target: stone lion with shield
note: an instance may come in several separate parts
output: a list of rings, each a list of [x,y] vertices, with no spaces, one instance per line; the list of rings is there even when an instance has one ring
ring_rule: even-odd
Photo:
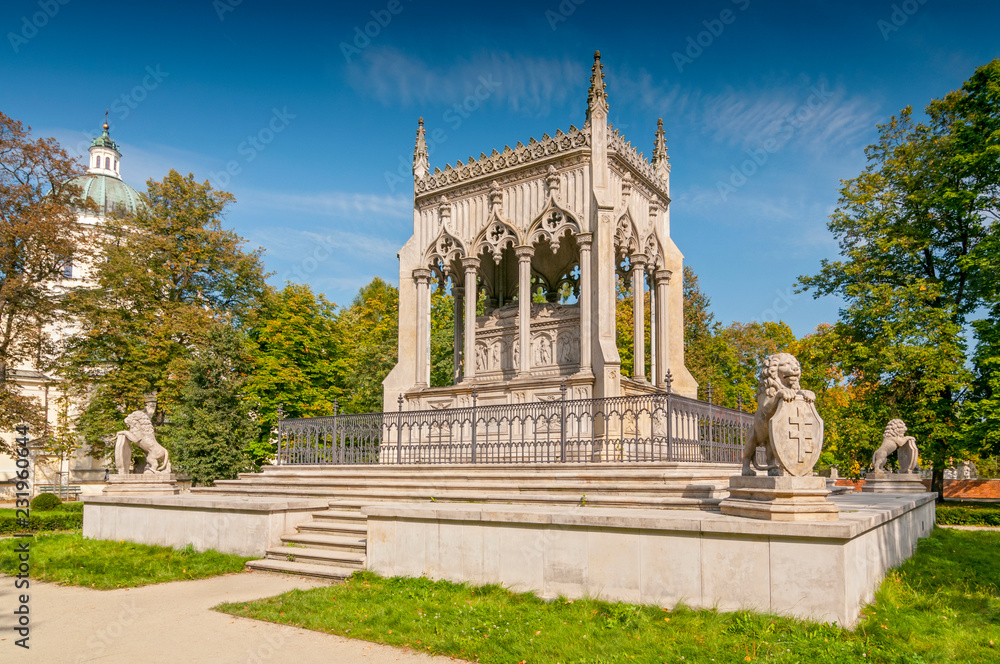
[[[815,393],[800,388],[801,367],[797,359],[789,353],[778,353],[765,358],[759,377],[757,392],[757,406],[753,428],[745,444],[742,462],[742,475],[755,476],[754,467],[771,475],[803,475],[811,470],[817,459],[822,445],[823,423],[815,408]],[[756,451],[759,446],[765,446],[767,462],[763,467],[756,463]]]
[[[128,474],[131,467],[132,443],[137,444],[146,454],[146,467],[143,474],[152,474],[159,475],[171,473],[171,468],[168,451],[157,442],[152,424],[149,415],[144,411],[138,410],[133,412],[124,419],[128,430],[116,432],[115,459],[118,474]]]
[[[877,449],[873,456],[873,473],[885,472],[884,467],[888,456],[894,452],[897,452],[899,467],[899,472],[904,474],[913,473],[917,465],[918,451],[916,444],[916,439],[912,436],[905,436],[907,428],[902,419],[892,419],[885,428],[882,446]]]

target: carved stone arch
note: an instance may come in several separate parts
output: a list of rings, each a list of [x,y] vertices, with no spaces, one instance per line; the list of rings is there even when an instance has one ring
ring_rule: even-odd
[[[500,216],[494,211],[490,216],[485,227],[479,234],[473,244],[476,257],[484,250],[491,254],[496,264],[500,264],[503,252],[506,248],[513,248],[522,244],[522,240],[515,227]]]
[[[553,253],[558,251],[562,237],[568,232],[574,235],[581,232],[581,228],[576,218],[570,213],[550,200],[549,204],[543,211],[529,226],[529,230],[527,234],[527,244],[532,245],[541,240],[546,239],[551,245]]]
[[[617,252],[627,257],[640,251],[639,236],[630,212],[627,208],[625,213],[620,216],[616,225],[614,237],[614,242]]]
[[[430,267],[441,271],[443,276],[447,275],[455,264],[468,255],[464,245],[460,240],[449,232],[446,227],[442,227],[437,237],[425,252],[423,264]]]
[[[642,246],[642,253],[647,256],[647,265],[650,270],[665,268],[665,262],[664,253],[654,230],[648,234]]]

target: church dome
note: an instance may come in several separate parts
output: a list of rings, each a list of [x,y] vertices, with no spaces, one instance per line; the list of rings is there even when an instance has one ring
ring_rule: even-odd
[[[90,154],[87,173],[69,181],[82,189],[82,196],[96,203],[99,215],[104,216],[111,214],[134,214],[141,205],[140,194],[120,178],[120,164],[121,154],[116,143],[110,138],[108,121],[105,120],[102,135],[94,139],[89,150]]]
[[[96,204],[99,215],[106,216],[113,213],[128,214],[133,214],[139,209],[141,202],[139,193],[132,187],[119,178],[103,174],[88,173],[71,180],[70,182],[80,187],[82,196],[88,198]]]

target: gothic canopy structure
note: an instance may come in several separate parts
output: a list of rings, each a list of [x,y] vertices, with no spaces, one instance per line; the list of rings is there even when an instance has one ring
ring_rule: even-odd
[[[413,234],[400,251],[399,362],[384,382],[384,410],[458,407],[470,405],[473,386],[481,404],[519,403],[561,398],[564,381],[570,398],[607,397],[664,390],[669,370],[673,391],[694,397],[698,386],[684,365],[682,255],[670,237],[669,163],[662,120],[658,123],[650,162],[608,124],[608,103],[599,51],[594,60],[585,123],[510,147],[430,171],[423,119],[419,121],[413,162],[414,194]],[[455,303],[453,385],[430,387],[431,291],[435,286],[451,289]],[[621,359],[616,344],[616,288],[619,278],[632,287],[634,358],[648,358],[636,363],[631,376],[621,376]],[[646,333],[647,297],[651,331]]]

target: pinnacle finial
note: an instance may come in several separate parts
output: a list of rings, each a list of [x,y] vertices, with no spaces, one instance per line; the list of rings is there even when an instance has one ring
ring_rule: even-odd
[[[654,148],[652,158],[652,164],[658,171],[663,170],[669,170],[669,159],[663,127],[663,121],[661,117],[657,123],[657,130],[655,135]]]
[[[102,128],[103,128],[104,132],[107,133],[109,129],[108,116],[109,111],[106,108],[105,115],[105,121]]]
[[[603,70],[603,66],[600,59],[600,51],[595,51],[594,60],[590,82],[590,88],[588,94],[588,100],[587,121],[589,122],[594,111],[602,111],[605,115],[608,110],[607,96],[604,83]]]
[[[429,162],[428,151],[425,137],[424,122],[422,116],[418,120],[418,125],[413,162],[413,169],[414,177],[422,177],[428,174],[429,170]]]

